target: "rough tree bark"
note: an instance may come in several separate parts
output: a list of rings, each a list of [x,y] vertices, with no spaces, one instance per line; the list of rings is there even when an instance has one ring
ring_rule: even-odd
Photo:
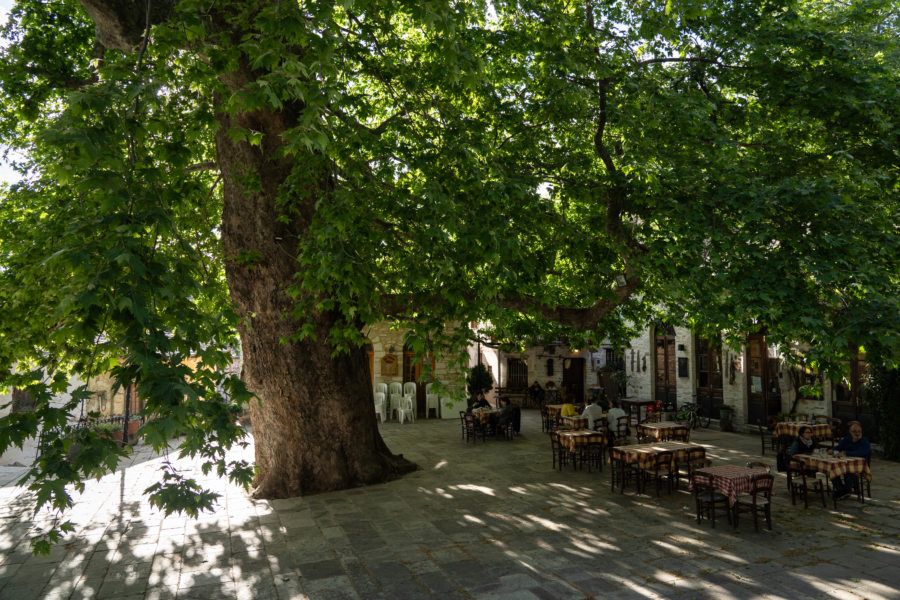
[[[253,494],[263,498],[280,498],[352,487],[385,481],[415,469],[415,464],[391,453],[378,432],[366,353],[361,347],[344,356],[333,357],[327,334],[338,317],[325,311],[314,315],[315,339],[285,343],[297,330],[297,322],[290,317],[293,301],[284,290],[297,271],[296,246],[308,230],[317,204],[332,184],[322,158],[316,155],[285,157],[281,152],[283,133],[296,124],[297,107],[288,105],[282,111],[259,111],[230,114],[218,109],[217,160],[223,179],[224,204],[222,238],[230,294],[242,319],[241,334],[244,358],[244,378],[249,388],[260,398],[250,406],[258,470]],[[133,13],[147,14],[145,3],[131,3],[131,13],[117,0],[89,0],[100,40],[119,40],[109,45],[130,49],[146,22]],[[293,191],[289,223],[280,222],[276,203],[280,188],[296,165],[304,165],[305,174],[291,179],[305,181],[303,192]],[[234,71],[220,77],[229,89],[238,92],[254,80],[256,75],[245,62]],[[231,139],[227,134],[235,126],[263,133],[261,147]],[[248,32],[236,31],[232,22],[231,29],[235,39]]]
[[[338,317],[329,313],[314,314],[316,339],[283,343],[297,331],[297,323],[289,316],[294,303],[284,290],[297,270],[296,247],[310,225],[316,200],[329,189],[329,177],[314,154],[302,159],[277,158],[282,134],[294,121],[286,109],[278,113],[260,111],[231,116],[219,111],[219,132],[216,137],[218,162],[223,178],[225,201],[222,234],[229,288],[243,323],[241,334],[244,356],[244,380],[262,401],[250,405],[259,473],[255,481],[257,497],[276,498],[339,489],[384,481],[415,468],[413,464],[390,453],[378,432],[365,349],[358,348],[349,355],[333,357],[326,336]],[[279,187],[290,173],[295,161],[307,166],[310,189],[297,201],[290,223],[278,222],[276,204]],[[264,133],[261,147],[231,140],[226,132],[236,125]],[[260,185],[243,186],[246,175]],[[228,83],[239,86],[241,77],[231,76]],[[252,258],[246,261],[235,259],[243,254]]]

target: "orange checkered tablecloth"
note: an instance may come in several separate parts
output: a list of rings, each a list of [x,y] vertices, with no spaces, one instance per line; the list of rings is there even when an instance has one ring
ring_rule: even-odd
[[[673,422],[660,422],[658,423],[643,423],[638,425],[638,429],[639,435],[644,435],[653,437],[657,440],[661,441],[666,440],[676,432],[680,432],[685,436],[688,432],[687,427],[679,423]]]
[[[490,415],[495,414],[499,414],[500,411],[496,409],[474,409],[473,413],[480,423],[484,425],[488,424],[490,419]]]
[[[813,438],[831,437],[831,429],[830,425],[826,424],[800,423],[792,423],[780,422],[776,424],[774,435],[779,436],[785,436],[798,437],[800,428],[806,426],[811,427],[813,431]]]
[[[559,431],[558,433],[560,444],[570,452],[575,452],[578,447],[598,444],[602,445],[605,444],[605,438],[603,433],[585,429],[570,431]]]
[[[565,417],[560,417],[560,424],[567,429],[577,430],[582,429],[588,429],[588,418],[580,416],[569,416]]]
[[[627,464],[637,463],[643,468],[650,468],[652,465],[653,456],[658,453],[664,451],[669,451],[673,452],[673,458],[675,462],[681,462],[686,461],[690,450],[695,449],[699,449],[703,450],[705,455],[705,448],[699,444],[673,441],[644,444],[636,444],[632,445],[616,446],[616,449],[623,453],[624,462]]]
[[[836,457],[825,454],[797,454],[790,457],[801,461],[811,468],[826,475],[827,479],[833,479],[848,474],[854,474],[861,475],[869,481],[872,479],[870,469],[864,458],[854,457]]]
[[[564,404],[548,404],[544,406],[547,410],[548,415],[553,416],[559,415]]]
[[[749,468],[744,466],[727,464],[697,469],[694,471],[699,475],[707,475],[710,479],[714,488],[729,498],[732,505],[736,503],[739,495],[747,493],[751,490],[752,482],[754,476],[767,473],[764,469]]]

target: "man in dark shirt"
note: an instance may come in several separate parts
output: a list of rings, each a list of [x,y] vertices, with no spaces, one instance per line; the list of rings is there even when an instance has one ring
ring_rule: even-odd
[[[871,446],[869,440],[862,435],[861,423],[852,420],[849,424],[849,435],[843,438],[830,452],[839,457],[844,456],[865,458],[868,464],[871,454]],[[835,497],[839,499],[847,498],[856,487],[858,480],[858,475],[848,473],[841,478],[837,477],[832,480]]]

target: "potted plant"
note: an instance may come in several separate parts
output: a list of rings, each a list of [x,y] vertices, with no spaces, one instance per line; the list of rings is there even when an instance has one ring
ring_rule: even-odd
[[[733,424],[734,408],[729,405],[721,404],[716,407],[719,409],[719,422],[721,431],[734,431]]]
[[[121,442],[123,438],[123,429],[119,424],[111,422],[102,422],[93,425],[93,429],[102,437],[106,437]]]
[[[141,415],[130,415],[127,428],[129,438],[136,435],[141,425],[142,419]]]

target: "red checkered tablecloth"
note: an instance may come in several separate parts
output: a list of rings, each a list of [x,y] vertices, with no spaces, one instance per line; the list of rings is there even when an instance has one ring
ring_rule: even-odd
[[[599,444],[605,444],[605,438],[602,432],[598,432],[585,429],[580,430],[568,431],[559,431],[558,433],[560,444],[570,452],[575,452],[578,447]]]
[[[826,424],[800,423],[792,423],[780,422],[776,424],[774,435],[779,436],[785,436],[798,437],[800,428],[806,426],[811,427],[813,431],[813,438],[831,437],[831,429],[830,425]]]
[[[797,454],[790,457],[801,461],[811,468],[826,475],[830,480],[848,474],[854,474],[861,475],[871,482],[871,473],[869,467],[864,458],[854,457],[836,457],[828,455],[806,454]]]
[[[693,449],[701,449],[705,452],[704,447],[698,444],[672,441],[646,444],[641,444],[618,446],[615,448],[623,453],[624,462],[627,464],[637,463],[643,468],[651,468],[654,454],[664,451],[672,451],[674,462],[683,462],[687,460],[688,452]]]
[[[674,434],[678,432],[683,435],[687,435],[688,431],[687,427],[679,423],[673,422],[660,422],[658,423],[645,423],[638,425],[638,429],[639,435],[643,435],[650,436],[660,441],[669,439]]]
[[[762,469],[756,469],[738,465],[730,465],[726,464],[698,469],[694,472],[699,475],[706,475],[711,478],[713,487],[729,498],[732,505],[736,503],[738,496],[751,490],[753,476],[767,473]]]

